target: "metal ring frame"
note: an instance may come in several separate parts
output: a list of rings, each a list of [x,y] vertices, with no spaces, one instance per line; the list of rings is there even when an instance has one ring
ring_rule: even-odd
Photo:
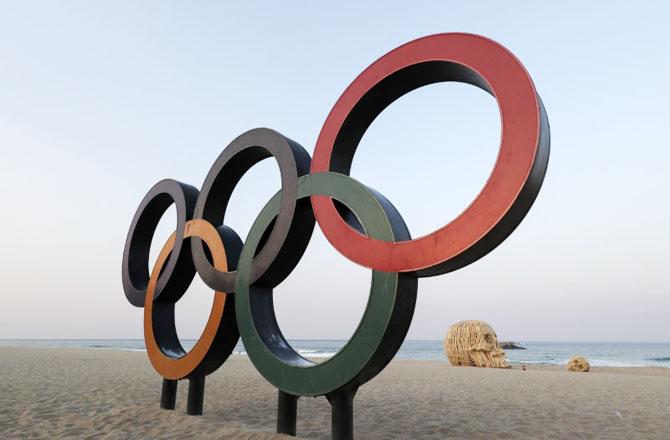
[[[239,334],[235,319],[235,304],[234,297],[223,292],[215,292],[209,319],[200,337],[192,349],[187,353],[181,345],[176,332],[174,316],[174,302],[154,301],[154,293],[159,275],[174,246],[176,235],[176,231],[169,238],[163,247],[157,259],[148,284],[144,308],[144,335],[149,358],[155,370],[164,378],[174,380],[206,375],[216,370],[232,352],[239,338]],[[227,255],[220,232],[209,223],[203,220],[196,219],[186,222],[183,237],[199,237],[205,242],[209,249],[218,270],[227,271]],[[239,254],[240,241],[232,241],[230,245],[237,246]]]
[[[251,280],[263,282],[262,276],[274,277],[278,273],[286,277],[301,257],[309,241],[314,225],[314,221],[311,215],[305,215],[312,209],[304,203],[298,204],[296,199],[297,185],[297,178],[308,173],[310,165],[310,157],[303,147],[273,130],[265,128],[258,128],[242,134],[228,145],[214,163],[206,178],[195,206],[194,218],[202,218],[214,224],[222,224],[229,199],[239,180],[248,169],[258,162],[270,156],[275,158],[279,166],[282,184],[281,209],[268,238],[254,259],[251,270]],[[213,289],[228,291],[235,291],[237,273],[234,268],[229,271],[221,271],[213,268],[206,257],[200,239],[192,240],[193,261],[204,282]]]
[[[398,47],[371,64],[344,92],[327,117],[316,144],[313,161],[302,146],[271,129],[259,128],[243,133],[225,148],[207,175],[200,193],[194,187],[171,180],[162,180],[147,193],[133,218],[124,249],[122,275],[125,294],[132,306],[145,307],[145,338],[152,365],[167,380],[202,377],[220,367],[232,350],[240,333],[250,359],[262,375],[280,390],[279,409],[290,415],[278,425],[279,432],[295,432],[295,396],[327,395],[333,406],[333,435],[348,439],[353,431],[346,414],[352,414],[351,400],[357,388],[380,372],[397,352],[410,325],[416,299],[417,277],[434,276],[461,268],[484,256],[508,237],[530,209],[541,187],[548,162],[550,139],[547,115],[528,73],[517,59],[499,44],[480,36],[456,33],[427,36]],[[502,126],[500,152],[488,182],[469,207],[453,221],[429,235],[412,240],[400,214],[386,198],[348,176],[355,151],[368,126],[393,101],[420,86],[442,81],[456,81],[472,84],[494,95],[500,108]],[[330,243],[348,259],[373,270],[368,305],[357,330],[344,348],[329,360],[317,365],[293,351],[277,326],[271,290],[284,280],[298,264],[310,239],[316,220]],[[260,212],[244,244],[233,230],[223,225],[229,198],[243,174],[256,163],[272,155],[280,168],[282,188]],[[209,322],[190,354],[181,347],[174,326],[174,304],[188,288],[196,270],[205,283],[216,291]],[[150,243],[158,221],[171,203],[177,206],[177,228],[162,250],[150,277],[147,269]],[[336,431],[336,413],[345,415],[342,430]],[[204,391],[204,379],[192,383],[194,389]],[[176,390],[175,386],[164,382],[164,390]]]
[[[169,179],[159,182],[151,188],[138,207],[129,230],[124,250],[122,266],[122,281],[125,294],[129,302],[136,307],[144,307],[147,286],[149,281],[148,261],[152,238],[159,221],[171,204],[175,203],[177,214],[177,225],[174,246],[164,269],[158,278],[154,297],[155,301],[163,297],[169,297],[175,301],[181,296],[191,282],[196,271],[189,267],[191,258],[190,249],[183,245],[183,234],[185,222],[192,218],[198,190],[191,186]]]
[[[347,225],[339,215],[332,200],[322,196],[312,196],[312,203],[317,220],[325,236],[338,251],[356,263],[375,269],[396,272],[415,272],[417,276],[434,276],[458,269],[479,259],[500,244],[517,226],[531,207],[540,189],[547,167],[549,151],[549,127],[545,111],[529,75],[519,61],[502,46],[486,38],[468,34],[440,34],[422,38],[403,45],[380,58],[356,78],[339,99],[327,117],[316,144],[311,172],[333,171],[348,174],[358,143],[373,120],[390,104],[403,95],[419,87],[437,82],[454,81],[472,84],[490,93],[496,98],[501,114],[502,133],[500,152],[490,178],[481,192],[466,210],[449,224],[434,232],[418,239],[393,242],[365,237]]]
[[[304,358],[294,351],[283,336],[275,318],[271,288],[280,283],[261,285],[250,282],[250,272],[253,256],[266,231],[272,224],[280,209],[280,192],[262,210],[252,227],[242,251],[238,268],[239,279],[235,295],[239,328],[248,354],[261,374],[276,387],[290,394],[306,396],[326,395],[343,388],[359,386],[376,375],[391,359],[403,341],[412,319],[416,297],[417,279],[403,274],[373,271],[368,304],[356,331],[346,345],[333,357],[320,364]],[[333,173],[320,173],[301,177],[298,182],[298,199],[320,194],[335,198],[346,206],[362,226],[362,232],[372,237],[386,240],[409,239],[409,232],[392,205],[372,191],[349,177]]]

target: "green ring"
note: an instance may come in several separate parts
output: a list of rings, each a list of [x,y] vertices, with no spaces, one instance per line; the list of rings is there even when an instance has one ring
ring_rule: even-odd
[[[238,278],[235,296],[236,315],[239,329],[247,354],[256,368],[270,383],[289,394],[307,396],[325,395],[346,387],[361,385],[376,375],[393,357],[402,343],[412,318],[416,296],[417,280],[410,276],[373,270],[369,299],[363,316],[353,336],[337,354],[323,363],[316,363],[304,358],[292,349],[279,330],[272,305],[272,286],[249,285],[251,263],[262,237],[277,215],[281,191],[267,203],[252,226],[241,253],[238,264]],[[370,190],[350,177],[336,173],[327,172],[302,176],[298,180],[298,200],[314,195],[330,196],[347,206],[356,217],[368,236],[379,240],[394,241],[407,238],[390,221],[381,203]]]

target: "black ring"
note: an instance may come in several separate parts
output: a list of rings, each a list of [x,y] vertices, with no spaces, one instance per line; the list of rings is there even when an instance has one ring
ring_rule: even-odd
[[[135,214],[128,233],[125,245],[122,264],[122,274],[123,288],[128,301],[134,306],[143,308],[149,279],[149,270],[148,265],[151,242],[156,228],[161,218],[170,205],[175,204],[177,213],[177,222],[175,246],[166,265],[158,280],[154,300],[174,302],[185,292],[195,275],[195,271],[191,261],[191,246],[183,246],[184,224],[192,218],[199,191],[192,186],[170,179],[165,179],[153,186],[142,200]]]
[[[257,128],[246,132],[234,139],[222,152],[208,173],[195,206],[194,219],[204,219],[216,226],[223,224],[226,209],[233,191],[240,179],[253,165],[266,158],[272,156],[276,159],[280,170],[282,186],[281,207],[279,215],[256,256],[251,268],[251,280],[262,285],[267,280],[283,279],[291,272],[304,252],[310,239],[315,223],[308,200],[297,201],[298,178],[309,173],[311,158],[301,145],[273,130],[266,128]],[[207,258],[201,239],[193,238],[191,242],[193,261],[198,273],[204,282],[211,288],[218,291],[235,292],[237,277],[236,267],[229,267],[229,272],[222,272],[215,269]]]

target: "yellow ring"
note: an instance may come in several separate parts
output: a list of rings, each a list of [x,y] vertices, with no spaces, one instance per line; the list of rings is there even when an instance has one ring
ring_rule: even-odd
[[[202,362],[212,345],[223,316],[227,296],[225,292],[215,291],[212,307],[208,321],[200,337],[191,350],[181,357],[171,357],[162,351],[156,341],[153,325],[153,301],[156,284],[162,268],[170,255],[174,245],[176,234],[173,233],[162,248],[153,269],[147,288],[144,307],[144,335],[147,352],[154,369],[164,378],[176,380],[188,377]],[[200,219],[186,221],[184,237],[197,237],[203,240],[208,247],[213,258],[214,267],[220,271],[227,271],[227,260],[223,243],[216,229],[207,221]]]

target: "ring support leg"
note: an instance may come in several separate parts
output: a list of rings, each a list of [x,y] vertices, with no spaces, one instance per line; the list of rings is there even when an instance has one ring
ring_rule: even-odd
[[[330,395],[326,396],[331,405],[331,424],[332,440],[351,440],[354,438],[353,431],[353,400],[356,393],[357,389],[344,389],[336,392]]]
[[[296,434],[297,404],[299,396],[286,393],[282,390],[278,390],[277,428],[277,433],[295,436]]]
[[[203,415],[203,406],[205,383],[205,375],[201,376],[196,376],[189,378],[189,385],[187,401],[187,415]]]
[[[177,380],[164,379],[162,385],[161,397],[160,408],[165,409],[174,410],[176,406],[176,401],[177,387],[178,383]]]

